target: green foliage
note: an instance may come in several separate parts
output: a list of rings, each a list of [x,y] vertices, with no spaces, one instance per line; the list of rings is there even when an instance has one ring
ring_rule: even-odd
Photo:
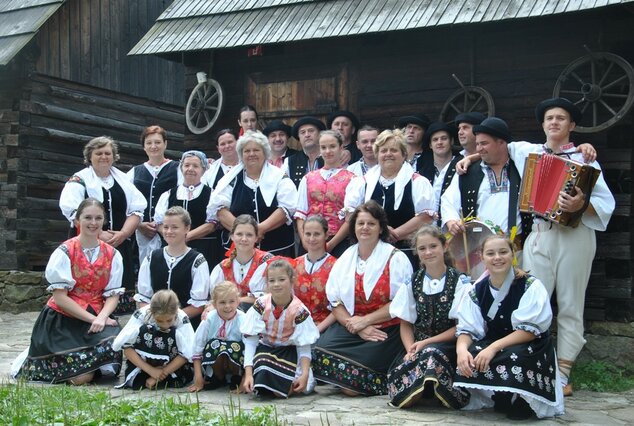
[[[256,407],[252,412],[244,411],[231,400],[223,414],[209,412],[201,408],[198,402],[191,402],[189,394],[184,398],[178,397],[164,397],[159,400],[148,401],[136,399],[112,398],[109,393],[102,391],[94,391],[87,387],[78,388],[61,385],[52,386],[17,383],[0,385],[0,418],[3,424],[10,424],[15,426],[30,425],[75,425],[90,426],[113,425],[174,425],[193,426],[197,425],[242,426],[286,425],[277,418],[277,412],[273,406]]]
[[[581,389],[599,392],[620,392],[634,388],[634,377],[623,372],[623,370],[611,364],[601,361],[592,361],[585,364],[577,364],[573,369],[571,376],[571,383],[573,383],[575,389]]]

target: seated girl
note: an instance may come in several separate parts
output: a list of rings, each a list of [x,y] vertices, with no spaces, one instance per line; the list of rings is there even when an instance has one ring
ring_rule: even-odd
[[[192,381],[193,371],[190,363],[193,353],[194,331],[186,313],[180,309],[177,295],[171,290],[160,290],[153,295],[149,304],[136,311],[113,343],[113,349],[118,350],[123,349],[127,362],[124,382],[117,388],[126,387],[137,389],[144,387],[149,388],[181,387]]]
[[[295,259],[295,269],[297,273],[297,279],[294,293],[308,308],[321,334],[329,326],[336,321],[334,316],[328,308],[328,300],[326,294],[326,284],[331,270],[337,259],[333,256],[326,252],[326,246],[328,234],[328,222],[320,215],[311,215],[303,223],[303,231],[302,243],[308,253]]]
[[[286,259],[276,259],[269,264],[266,271],[267,287],[268,293],[257,299],[245,316],[241,328],[244,338],[245,347],[244,366],[245,370],[242,388],[243,392],[263,391],[284,398],[296,393],[309,393],[313,391],[315,384],[310,365],[311,361],[311,346],[319,336],[319,332],[312,319],[308,310],[297,297],[293,295],[293,286],[296,278],[294,269]]]
[[[154,293],[163,289],[169,289],[175,292],[178,298],[180,306],[184,306],[183,310],[188,316],[195,329],[200,322],[200,316],[207,302],[209,291],[209,271],[207,262],[204,256],[195,250],[188,247],[186,238],[191,225],[191,219],[189,213],[180,206],[173,206],[166,211],[162,220],[162,234],[168,246],[153,251],[143,260],[139,271],[138,284],[138,292],[134,298],[143,306],[149,303]]]
[[[212,294],[212,302],[216,309],[210,312],[196,331],[193,361],[194,367],[194,383],[188,388],[192,393],[204,389],[215,389],[229,384],[235,390],[240,384],[242,378],[244,355],[244,346],[240,329],[244,313],[238,309],[239,301],[239,291],[234,282],[224,281],[214,287]]]
[[[549,331],[552,315],[549,296],[541,281],[512,266],[514,254],[512,242],[503,236],[495,235],[486,239],[482,246],[482,257],[489,274],[478,282],[465,294],[456,310],[452,313],[458,321],[457,330],[457,373],[454,379],[454,386],[468,388],[472,399],[466,409],[476,409],[493,405],[496,411],[506,413],[508,418],[516,420],[529,418],[535,414],[540,418],[563,414],[563,394],[558,378],[557,359]]]
[[[397,366],[388,373],[388,392],[392,405],[401,408],[411,407],[422,397],[435,397],[448,407],[458,409],[463,407],[469,402],[469,393],[452,386],[454,373],[456,368],[455,321],[448,317],[455,295],[460,299],[460,295],[470,284],[468,278],[452,267],[453,262],[448,250],[446,238],[438,227],[431,225],[425,225],[418,230],[412,240],[412,246],[418,257],[421,267],[413,276],[411,286],[405,285],[400,287],[390,306],[390,314],[401,319],[400,326],[400,335],[406,353]]]

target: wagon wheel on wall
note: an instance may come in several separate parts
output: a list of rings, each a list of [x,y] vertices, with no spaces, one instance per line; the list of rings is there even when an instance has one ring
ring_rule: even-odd
[[[214,124],[219,116],[223,105],[223,92],[219,83],[215,80],[211,79],[207,79],[205,73],[198,73],[198,83],[194,88],[191,93],[186,106],[186,122],[189,130],[195,134],[202,134],[209,130]]]
[[[558,78],[552,96],[568,98],[580,108],[584,116],[581,123],[577,123],[575,130],[581,133],[590,133],[602,131],[612,126],[625,116],[634,102],[634,71],[631,65],[626,60],[619,56],[608,52],[597,52],[581,57],[570,63],[563,71]]]
[[[495,107],[493,98],[487,90],[478,86],[465,86],[455,74],[451,74],[461,87],[451,94],[443,106],[440,115],[439,120],[446,123],[454,123],[456,115],[466,112],[480,112],[489,117],[495,115]]]

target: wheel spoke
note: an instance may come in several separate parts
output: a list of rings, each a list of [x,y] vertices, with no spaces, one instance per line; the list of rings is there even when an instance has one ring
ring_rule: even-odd
[[[600,88],[604,91],[619,83],[624,80],[628,78],[628,76],[626,75],[624,75]]]
[[[191,121],[196,121],[199,114],[199,113],[196,109],[193,109],[191,113]]]
[[[586,84],[574,71],[569,74],[573,77],[582,85]]]
[[[205,97],[205,103],[208,103],[213,100],[217,98],[218,97],[218,93],[216,92],[213,93]]]
[[[581,109],[582,114],[584,114],[587,108],[590,104],[589,102],[586,102]]]
[[[601,99],[599,101],[603,107],[607,109],[613,116],[616,116],[617,112],[612,109],[606,102]]]
[[[207,112],[208,111],[203,110],[203,112],[206,122],[206,124],[209,124],[211,122],[211,118]]]
[[[218,110],[218,107],[209,105],[207,105],[206,107],[205,105],[205,110],[214,111],[214,112]]]
[[[481,94],[479,97],[472,105],[469,109],[468,111],[470,112],[474,110],[474,109],[480,102],[484,97]]]
[[[561,91],[560,89],[560,93],[564,93],[573,94],[583,95],[583,92],[576,90],[566,90],[562,89]]]
[[[623,99],[627,99],[628,97],[629,96],[625,94],[609,93],[602,93],[602,97],[619,98]]]
[[[457,113],[459,114],[463,112],[463,111],[458,108],[453,102],[450,102],[449,106]]]
[[[196,127],[200,128],[202,127],[201,124],[202,115],[199,114],[196,121]]]
[[[591,64],[590,62],[591,68],[590,66],[591,72],[591,81],[593,85],[596,84],[596,64],[595,60],[591,60]]]
[[[598,113],[597,108],[597,104],[595,103],[592,104],[593,114],[593,126],[597,127],[597,117]]]
[[[614,66],[614,62],[610,62],[610,63],[607,69],[598,83],[599,87],[600,86],[605,82],[605,80]]]

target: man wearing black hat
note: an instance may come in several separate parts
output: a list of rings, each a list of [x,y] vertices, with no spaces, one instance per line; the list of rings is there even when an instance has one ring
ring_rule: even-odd
[[[430,125],[424,135],[423,142],[423,146],[429,147],[433,154],[433,163],[424,168],[421,174],[429,180],[432,184],[434,191],[437,207],[436,211],[440,213],[441,196],[449,186],[455,173],[455,166],[458,161],[463,158],[462,155],[453,156],[452,149],[454,141],[454,128],[443,122],[435,122]]]
[[[263,132],[268,138],[271,149],[271,157],[268,161],[273,165],[282,168],[285,159],[297,153],[298,151],[288,147],[288,139],[290,138],[292,129],[281,120],[273,120],[264,128]]]
[[[473,126],[478,125],[486,118],[485,115],[479,112],[468,112],[457,115],[454,121],[458,129],[458,140],[463,149],[460,153],[463,156],[471,155],[476,153],[476,138],[473,132]]]
[[[296,121],[292,128],[293,137],[298,140],[302,146],[302,150],[292,156],[285,159],[283,169],[295,184],[298,188],[301,178],[309,172],[323,167],[323,160],[320,156],[319,147],[319,140],[320,132],[326,128],[323,122],[317,118],[312,116],[305,116]]]
[[[481,220],[488,220],[499,226],[508,235],[514,226],[518,227],[518,233],[529,231],[528,222],[522,226],[518,203],[518,199],[520,187],[520,174],[514,162],[510,160],[507,146],[511,138],[510,132],[506,122],[496,117],[491,117],[484,120],[481,124],[474,126],[473,131],[476,136],[476,142],[477,152],[481,158],[470,165],[465,175],[454,176],[450,185],[441,198],[441,208],[442,222],[453,235],[459,234],[465,230],[461,217],[476,216]]]
[[[567,381],[573,364],[585,343],[583,336],[584,327],[583,316],[586,289],[596,249],[595,231],[605,231],[615,206],[615,201],[601,173],[589,197],[577,187],[574,195],[561,192],[558,200],[562,211],[573,212],[584,210],[580,224],[575,228],[567,227],[536,217],[531,232],[524,245],[523,260],[524,267],[541,280],[551,295],[556,288],[558,310],[557,319],[557,348],[558,362],[564,388],[564,395],[572,395],[572,385]],[[554,153],[582,163],[591,156],[591,165],[600,170],[599,164],[594,159],[594,149],[589,144],[583,144],[576,148],[570,141],[570,134],[582,117],[582,113],[576,105],[563,97],[544,100],[536,107],[536,117],[545,132],[546,140],[545,144],[534,144],[526,142],[515,142],[509,145],[509,153],[523,174],[524,160],[530,152],[545,153]]]
[[[347,152],[343,152],[342,165],[351,164],[359,160],[363,156],[353,141],[359,128],[359,120],[352,112],[344,110],[332,112],[328,117],[327,124],[328,129],[339,131],[342,135],[344,140],[343,145]]]
[[[406,138],[408,154],[407,160],[416,171],[421,174],[425,167],[433,167],[433,156],[431,150],[423,145],[423,136],[430,123],[430,119],[423,114],[399,117],[398,122],[398,127],[402,129],[405,134]]]

